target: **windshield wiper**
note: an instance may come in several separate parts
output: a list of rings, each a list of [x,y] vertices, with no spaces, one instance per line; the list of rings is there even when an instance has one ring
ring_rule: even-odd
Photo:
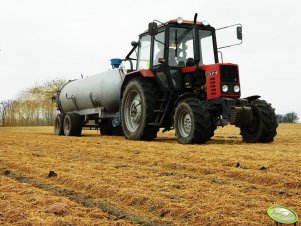
[[[176,41],[176,43],[179,43],[192,29],[194,25],[193,25],[187,29]]]

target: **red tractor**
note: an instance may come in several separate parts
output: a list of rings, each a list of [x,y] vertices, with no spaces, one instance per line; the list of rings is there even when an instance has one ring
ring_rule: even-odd
[[[185,21],[180,18],[163,23],[157,21],[150,23],[148,30],[141,34],[138,42],[132,42],[133,48],[123,60],[117,59],[111,59],[113,69],[104,73],[69,82],[58,93],[56,100],[59,113],[55,122],[55,134],[60,135],[80,135],[83,126],[92,126],[99,127],[102,135],[124,134],[127,139],[136,140],[151,140],[155,139],[160,128],[164,128],[163,132],[174,128],[179,142],[184,144],[205,143],[212,137],[217,126],[223,126],[229,124],[239,127],[244,142],[260,142],[265,143],[272,142],[276,134],[277,123],[274,109],[257,95],[244,98],[240,98],[241,91],[238,65],[227,63],[219,63],[218,51],[216,37],[216,29],[205,22],[197,22],[197,13],[192,21]],[[242,28],[240,24],[236,27],[237,39],[242,42]],[[127,61],[130,68],[126,69],[120,62]]]
[[[252,96],[245,98],[240,98],[240,83],[238,65],[226,63],[219,63],[215,29],[210,25],[197,21],[197,13],[193,21],[186,21],[179,18],[159,25],[155,22],[150,23],[148,31],[141,34],[138,42],[132,42],[133,48],[127,56],[126,60],[137,61],[137,68],[127,73],[121,88],[121,124],[125,135],[128,139],[139,140],[150,140],[155,139],[159,128],[163,127],[165,131],[174,128],[179,142],[185,144],[197,143],[198,144],[207,142],[212,137],[217,126],[222,126],[229,124],[240,127],[242,137],[244,142],[272,142],[276,134],[277,122],[274,110],[265,100],[259,100],[260,96]],[[242,27],[237,26],[237,38],[242,41]],[[133,52],[138,49],[137,53],[133,58]]]

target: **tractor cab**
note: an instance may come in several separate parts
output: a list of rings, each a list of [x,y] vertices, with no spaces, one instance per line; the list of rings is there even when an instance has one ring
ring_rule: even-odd
[[[156,65],[164,63],[173,68],[180,68],[190,66],[210,64],[218,63],[217,51],[215,33],[215,29],[209,25],[205,23],[189,21],[185,21],[180,18],[176,20],[171,20],[166,23],[162,23],[159,25],[155,22],[150,23],[148,30],[140,35],[137,45],[138,49],[137,66],[136,70],[143,69],[153,69]]]
[[[163,23],[156,21],[149,23],[148,30],[143,33],[139,36],[139,42],[132,42],[133,48],[126,58],[127,59],[136,61],[136,68],[131,67],[134,72],[141,71],[153,75],[159,83],[162,90],[169,90],[180,93],[187,92],[193,92],[200,96],[201,99],[213,99],[221,97],[240,97],[240,90],[238,72],[238,66],[230,64],[219,64],[217,43],[215,29],[206,22],[197,22],[197,13],[193,21],[184,20],[180,18]],[[237,29],[237,37],[242,38],[241,30]],[[132,57],[135,49],[136,56]],[[219,73],[223,71],[224,75]]]
[[[168,22],[166,26],[160,26],[153,35],[153,49],[151,53],[152,62],[151,66],[153,67],[161,63],[162,61],[167,63],[169,67],[176,68],[188,67],[191,66],[217,63],[218,59],[217,55],[215,37],[213,37],[215,31],[210,25],[206,25],[199,23],[194,24],[193,21],[172,20]],[[153,26],[151,22],[149,27],[151,27],[146,35],[152,34]]]

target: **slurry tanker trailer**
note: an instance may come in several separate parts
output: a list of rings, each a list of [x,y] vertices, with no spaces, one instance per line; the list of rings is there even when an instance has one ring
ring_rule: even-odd
[[[197,13],[192,21],[180,18],[163,23],[156,21],[149,23],[148,30],[139,35],[139,41],[131,42],[132,48],[124,59],[111,59],[112,69],[108,71],[81,79],[70,81],[63,86],[58,92],[55,99],[59,113],[55,120],[55,135],[80,136],[83,127],[92,127],[99,128],[102,135],[124,135],[127,139],[136,140],[151,140],[155,139],[160,128],[166,131],[173,129],[179,142],[183,144],[205,143],[212,137],[217,126],[223,126],[230,124],[240,128],[240,133],[244,142],[260,142],[265,143],[272,142],[276,134],[277,122],[275,112],[271,105],[257,95],[241,98],[240,78],[237,64],[219,62],[216,34],[216,29],[205,22],[197,21]],[[242,28],[240,24],[235,24],[221,29],[235,26],[235,31],[239,45],[242,41]],[[128,64],[128,69],[123,65]]]

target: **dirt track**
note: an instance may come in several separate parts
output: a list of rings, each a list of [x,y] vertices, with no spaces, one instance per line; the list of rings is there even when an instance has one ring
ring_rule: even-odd
[[[301,124],[280,125],[275,142],[270,144],[246,144],[242,142],[237,128],[227,127],[217,130],[212,140],[207,145],[179,145],[172,132],[160,134],[158,139],[152,142],[137,142],[126,140],[122,137],[102,137],[95,131],[85,131],[81,137],[62,137],[54,136],[51,127],[7,128],[0,128],[0,167],[1,177],[0,192],[0,219],[0,224],[31,225],[41,224],[54,225],[129,225],[133,224],[154,225],[273,225],[266,215],[266,209],[272,205],[287,205],[301,216]],[[67,202],[71,208],[62,216],[45,213],[46,207],[58,201]],[[57,173],[56,177],[47,178],[51,169]]]

